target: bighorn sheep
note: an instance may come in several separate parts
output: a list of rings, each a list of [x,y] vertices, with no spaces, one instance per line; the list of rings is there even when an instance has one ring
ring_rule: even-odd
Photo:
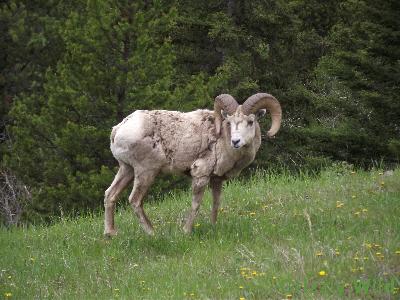
[[[133,208],[145,232],[153,235],[153,228],[143,209],[143,199],[149,187],[159,172],[172,172],[183,173],[191,176],[193,193],[192,206],[183,229],[186,233],[190,233],[207,184],[211,186],[213,201],[211,216],[211,223],[216,223],[223,181],[236,175],[253,161],[261,143],[261,133],[257,118],[265,114],[266,109],[271,113],[272,125],[266,136],[272,137],[277,133],[280,127],[282,115],[280,103],[272,95],[265,93],[258,93],[248,98],[243,105],[239,105],[233,97],[227,94],[217,96],[214,103],[214,111],[206,110],[198,110],[186,113],[174,111],[156,110],[137,110],[127,117],[119,124],[113,128],[111,135],[111,150],[114,156],[118,160],[120,167],[111,185],[105,192],[105,236],[115,235],[114,219],[115,207],[118,196],[124,188],[133,181],[133,189],[129,197],[129,201]]]

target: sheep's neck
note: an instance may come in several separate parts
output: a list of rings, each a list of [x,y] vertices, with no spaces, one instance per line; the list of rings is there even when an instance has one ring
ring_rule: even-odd
[[[216,161],[214,169],[214,173],[218,176],[223,176],[228,178],[233,177],[239,174],[241,170],[250,164],[254,160],[258,147],[259,143],[256,136],[252,143],[240,149],[233,149],[230,144],[230,139],[228,135],[224,132],[218,140],[216,146]]]

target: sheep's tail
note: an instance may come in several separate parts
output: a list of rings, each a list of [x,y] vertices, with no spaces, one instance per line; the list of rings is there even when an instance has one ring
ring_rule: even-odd
[[[111,143],[114,143],[115,136],[117,132],[117,130],[119,126],[114,126],[112,129],[111,136],[110,134],[110,139]]]

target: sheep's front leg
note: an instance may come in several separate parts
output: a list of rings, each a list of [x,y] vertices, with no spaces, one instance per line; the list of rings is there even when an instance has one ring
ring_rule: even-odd
[[[187,218],[186,223],[183,228],[184,232],[187,234],[191,233],[193,228],[193,223],[196,216],[204,194],[205,189],[209,181],[209,177],[202,177],[198,178],[194,177],[192,183],[192,190],[193,194],[192,199],[192,205],[191,210]]]
[[[210,185],[212,190],[212,194],[213,202],[211,214],[211,222],[214,226],[216,223],[218,214],[218,210],[220,205],[220,199],[222,190],[223,180],[219,178],[212,178],[210,182]]]

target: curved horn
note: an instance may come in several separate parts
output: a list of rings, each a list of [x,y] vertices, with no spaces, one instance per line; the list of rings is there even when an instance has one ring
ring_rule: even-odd
[[[219,135],[221,130],[222,120],[221,110],[224,110],[227,114],[232,115],[236,110],[238,106],[237,102],[231,95],[227,94],[221,94],[215,98],[214,105],[215,127],[216,125],[216,134]]]
[[[271,115],[272,123],[270,130],[267,133],[268,137],[272,137],[279,131],[281,123],[282,116],[282,112],[280,104],[276,98],[269,94],[265,93],[258,93],[249,97],[242,106],[243,113],[247,115],[256,113],[260,109],[267,109]]]

